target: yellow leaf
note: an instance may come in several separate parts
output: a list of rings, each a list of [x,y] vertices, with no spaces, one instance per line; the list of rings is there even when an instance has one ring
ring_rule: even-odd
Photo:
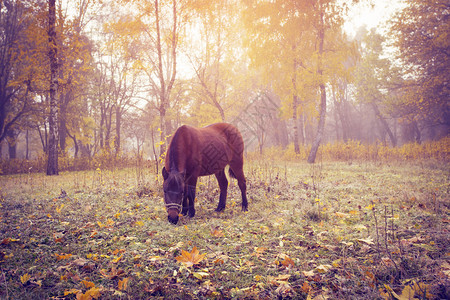
[[[198,264],[203,260],[206,255],[206,253],[200,255],[198,250],[197,249],[195,245],[190,253],[184,250],[182,250],[182,255],[181,255],[177,257],[176,258],[177,261],[183,263],[186,267],[190,267],[196,264]]]
[[[337,212],[334,214],[338,217],[342,218],[346,218],[350,217],[350,215],[346,213],[338,212]]]
[[[311,286],[309,285],[308,281],[304,281],[303,285],[302,285],[301,289],[303,293],[309,294],[310,290],[311,290]]]
[[[100,288],[93,287],[87,291],[84,295],[86,298],[83,299],[98,299],[100,296]],[[78,296],[77,294],[77,298],[78,300]]]
[[[64,204],[61,204],[60,207],[57,207],[56,210],[57,213],[61,213],[62,209],[64,206]]]
[[[127,285],[128,285],[129,278],[124,278],[123,280],[119,280],[118,285],[119,290],[122,291],[127,289]]]
[[[142,257],[142,256],[138,254],[134,256],[133,259],[135,262],[140,260]]]
[[[303,271],[304,276],[307,277],[311,277],[315,276],[314,270],[309,270],[311,271]]]
[[[294,261],[289,257],[286,255],[284,258],[283,262],[282,260],[281,263],[282,265],[288,268],[290,267],[294,267],[295,265]]]
[[[107,225],[105,225],[99,221],[97,223],[100,228],[102,228],[106,226]]]
[[[255,247],[254,251],[259,254],[260,254],[264,253],[267,249],[266,247]]]
[[[119,257],[117,257],[112,260],[113,263],[117,263],[122,259],[123,255],[123,254]]]
[[[369,210],[373,210],[374,209],[374,205],[372,204],[370,205],[365,207],[365,209]]]
[[[152,263],[153,262],[161,260],[163,258],[160,256],[150,256],[149,259]]]
[[[55,255],[58,261],[70,258],[73,255],[71,254],[63,254],[65,253],[58,254],[56,253]]]
[[[20,275],[20,280],[22,284],[26,284],[31,278],[31,276],[27,273],[25,274],[21,276]]]
[[[82,280],[81,283],[85,285],[84,286],[87,288],[90,288],[95,287],[95,284],[92,282],[84,280]]]
[[[72,294],[76,294],[81,293],[81,291],[77,289],[72,289],[68,290],[65,290],[64,292],[64,296],[66,296]]]
[[[270,231],[269,227],[264,225],[260,226],[261,231],[264,233],[269,233]]]
[[[200,280],[203,280],[204,278],[209,276],[209,273],[205,272],[193,272],[193,274],[192,272],[193,276]]]
[[[334,260],[332,263],[332,266],[337,268],[338,267],[340,266],[341,260],[342,259],[336,259],[338,260]]]
[[[400,298],[400,296],[394,292],[392,288],[389,285],[385,284],[384,285],[384,286],[388,292],[393,298],[398,299]]]
[[[211,231],[211,235],[215,237],[223,237],[224,235],[223,231],[216,228]]]
[[[356,240],[364,243],[365,243],[369,245],[373,245],[374,244],[373,240],[374,239],[370,237],[366,239],[358,239]]]
[[[316,270],[320,273],[325,273],[331,269],[332,267],[333,266],[327,264],[325,265],[318,265],[320,266],[316,267]]]
[[[20,241],[20,239],[10,238],[4,238],[0,244],[5,245],[7,245],[12,242],[16,242]]]
[[[274,278],[274,280],[279,281],[286,281],[292,276],[289,274],[281,274]]]
[[[397,299],[401,300],[405,300],[414,299],[414,296],[415,292],[413,288],[411,286],[407,285],[407,287],[406,285],[399,296],[398,294],[399,298]]]

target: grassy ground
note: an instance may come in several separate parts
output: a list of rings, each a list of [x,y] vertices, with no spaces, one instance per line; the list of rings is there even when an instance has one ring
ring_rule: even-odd
[[[183,217],[177,226],[168,223],[161,192],[161,182],[156,181],[154,172],[146,169],[104,170],[64,173],[56,177],[35,174],[0,177],[0,297],[8,299],[31,299],[46,298],[69,299],[137,299],[154,297],[188,299],[240,298],[257,299],[287,298],[304,299],[359,299],[408,298],[430,299],[449,298],[450,254],[449,249],[449,165],[441,162],[418,162],[389,164],[357,163],[322,163],[314,164],[254,161],[247,163],[249,213],[240,211],[240,194],[235,181],[231,180],[226,211],[222,213],[214,212],[218,199],[218,189],[214,178],[204,178],[198,183],[197,214],[193,219]]]

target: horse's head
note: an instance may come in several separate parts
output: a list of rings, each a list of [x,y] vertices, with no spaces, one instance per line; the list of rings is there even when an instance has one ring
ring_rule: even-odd
[[[185,173],[183,172],[173,171],[167,172],[164,166],[162,173],[164,180],[163,186],[164,194],[164,198],[166,209],[168,213],[168,221],[174,224],[177,224],[179,218],[178,216],[182,209],[182,202],[185,184],[184,181]]]

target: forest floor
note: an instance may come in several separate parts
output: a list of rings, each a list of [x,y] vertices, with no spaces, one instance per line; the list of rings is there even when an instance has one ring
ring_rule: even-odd
[[[190,219],[182,216],[177,226],[168,223],[162,195],[161,178],[157,180],[153,170],[136,167],[124,170],[101,170],[65,173],[51,177],[40,174],[0,176],[0,299],[140,299],[151,298],[180,299],[271,299],[275,298],[318,299],[449,299],[450,291],[450,230],[449,164],[437,161],[390,163],[354,162],[324,162],[313,165],[288,162],[253,161],[245,163],[248,183],[249,211],[242,213],[240,193],[235,180],[231,179],[226,210],[220,214],[214,211],[218,201],[218,188],[214,177],[202,178],[197,185],[196,217]]]

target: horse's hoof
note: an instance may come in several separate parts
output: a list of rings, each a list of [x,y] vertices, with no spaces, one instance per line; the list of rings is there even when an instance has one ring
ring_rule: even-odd
[[[188,209],[183,209],[182,211],[182,215],[185,216],[188,214]]]
[[[225,210],[225,207],[218,207],[214,210],[217,212],[221,212]]]
[[[248,211],[248,207],[247,206],[243,206],[242,209],[243,212],[247,212]]]
[[[192,218],[195,216],[195,211],[196,213],[195,209],[190,209],[188,212],[189,217]]]

